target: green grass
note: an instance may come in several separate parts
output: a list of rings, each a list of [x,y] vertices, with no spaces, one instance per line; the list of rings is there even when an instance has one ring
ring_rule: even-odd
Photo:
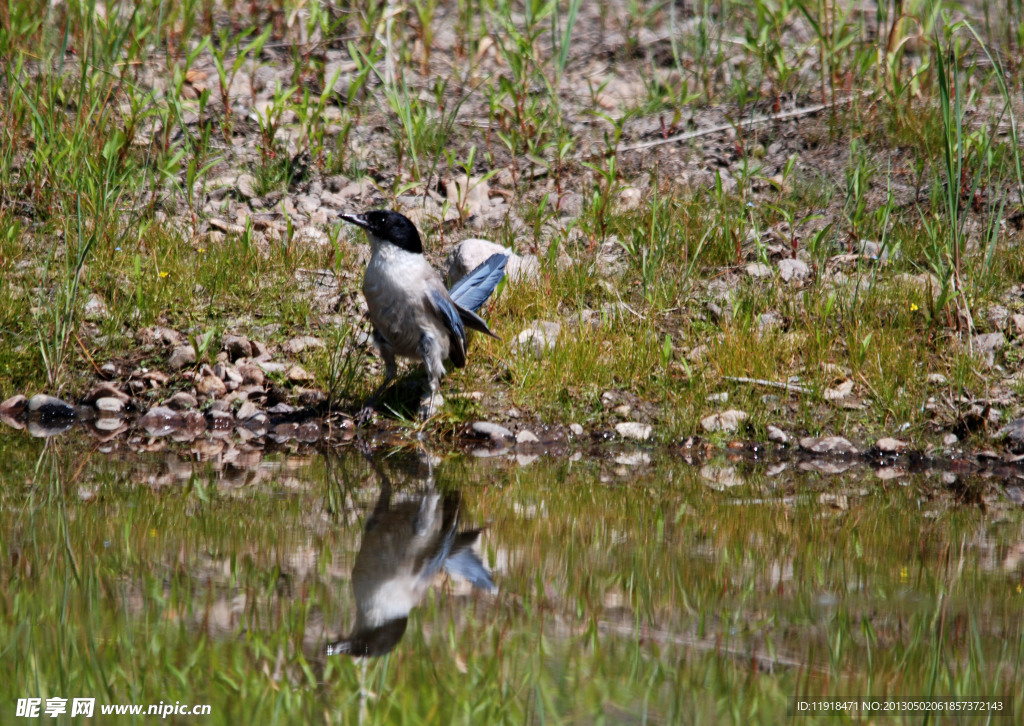
[[[508,287],[486,313],[505,341],[475,341],[469,369],[451,375],[451,393],[484,388],[545,420],[608,426],[619,419],[600,404],[604,391],[624,391],[644,403],[662,441],[696,433],[698,419],[718,408],[705,397],[726,390],[759,428],[779,421],[802,432],[838,432],[851,425],[871,436],[907,423],[922,445],[951,425],[955,412],[927,410],[929,372],[948,375],[957,395],[980,395],[1002,375],[971,364],[966,352],[993,304],[1023,312],[1011,291],[1024,274],[1018,231],[1004,220],[1020,213],[1021,168],[1013,90],[1021,81],[1014,38],[987,25],[988,2],[966,8],[967,22],[953,22],[944,3],[912,2],[899,19],[880,8],[875,28],[865,15],[813,1],[701,4],[690,19],[655,3],[627,2],[629,13],[592,13],[580,4],[470,0],[416,5],[413,33],[397,32],[381,8],[256,3],[250,12],[206,0],[168,6],[148,0],[105,16],[78,2],[62,15],[48,5],[16,3],[1,17],[0,50],[0,395],[44,390],[74,398],[89,388],[96,368],[109,360],[133,360],[159,367],[166,350],[138,350],[137,331],[159,323],[194,337],[213,331],[249,334],[272,346],[300,333],[334,338],[360,328],[355,309],[321,310],[295,278],[297,269],[335,269],[344,299],[357,294],[360,260],[348,231],[320,223],[331,242],[321,249],[295,240],[304,220],[279,211],[333,173],[370,178],[381,192],[373,206],[421,198],[456,176],[486,177],[528,229],[516,229],[511,215],[478,231],[457,199],[458,223],[423,230],[435,261],[460,237],[483,234],[543,260],[538,283]],[[630,310],[585,333],[566,329],[556,350],[539,360],[514,354],[511,343],[536,318],[566,322],[570,315],[620,302]],[[743,266],[793,255],[793,248],[814,270],[804,286],[744,277]],[[727,382],[737,376],[783,381],[797,375],[814,393],[765,401],[763,391]],[[638,153],[634,143],[719,123],[724,118],[734,130]],[[229,183],[242,172],[256,177],[255,192],[274,201],[245,219],[233,218],[242,194]],[[746,125],[743,119],[823,101],[842,104],[791,123]],[[835,262],[863,239],[885,244],[894,257],[887,265]],[[592,39],[611,29],[622,35],[613,66],[579,75],[596,57]],[[299,356],[322,388],[334,387],[339,358],[324,351]],[[859,409],[827,404],[820,395],[836,382],[836,369],[855,380]],[[595,258],[612,235],[620,242],[622,275],[602,279]],[[439,433],[470,416],[501,416],[501,407],[452,405],[434,430]],[[353,407],[374,386],[375,370],[346,374],[344,405]],[[108,307],[101,320],[84,320],[84,303],[94,294]],[[1019,358],[1021,341],[1013,339],[996,361],[1009,367]],[[934,274],[937,299],[907,277]],[[621,91],[630,74],[647,80],[641,93]],[[356,350],[348,338],[329,347],[353,361]],[[782,317],[780,330],[760,330],[766,312]],[[639,205],[624,209],[620,194],[639,188]],[[209,224],[215,219],[246,228],[223,235]],[[1021,9],[1006,9],[1006,28],[1021,27]],[[229,180],[215,198],[202,192],[213,179]],[[680,182],[708,160],[697,183]],[[580,206],[569,215],[557,211],[569,199]],[[810,43],[792,41],[798,25]],[[648,33],[663,38],[645,50]]]

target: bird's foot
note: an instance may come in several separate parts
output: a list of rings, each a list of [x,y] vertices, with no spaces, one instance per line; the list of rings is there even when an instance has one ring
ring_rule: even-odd
[[[367,425],[371,422],[376,411],[375,407],[372,403],[368,403],[355,415],[354,420],[357,427],[363,427]]]
[[[434,416],[440,411],[444,404],[444,400],[440,393],[434,392],[425,396],[421,400],[419,410],[419,416],[420,420],[424,421]]]

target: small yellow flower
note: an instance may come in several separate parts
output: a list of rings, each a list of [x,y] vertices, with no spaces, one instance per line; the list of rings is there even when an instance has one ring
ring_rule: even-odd
[[[197,249],[200,254],[204,254],[206,251],[206,249],[201,247],[201,248]]]
[[[1024,587],[1020,584],[1018,584],[1016,588],[1018,594],[1020,594],[1024,593]]]
[[[900,581],[905,582],[908,580],[909,576],[908,568],[904,566],[900,568]]]
[[[163,271],[159,272],[159,278],[163,279],[164,278],[168,277],[169,273],[166,271]]]
[[[920,309],[919,308],[915,303],[910,303],[910,308],[911,312],[914,312]]]

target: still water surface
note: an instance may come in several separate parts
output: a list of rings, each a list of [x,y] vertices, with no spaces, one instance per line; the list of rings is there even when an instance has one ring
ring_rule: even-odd
[[[95,698],[94,723],[288,724],[325,723],[844,723],[1024,723],[1024,518],[1008,482],[920,473],[717,458],[691,463],[675,452],[624,450],[528,459],[408,450],[366,456],[350,449],[264,448],[214,440],[183,447],[144,440],[95,444],[74,433],[46,440],[0,430],[0,644],[0,723],[29,722],[14,715],[19,698]],[[985,711],[895,715],[814,712],[821,701],[966,700],[985,703]],[[209,716],[134,717],[100,715],[101,704],[210,704]],[[64,714],[45,723],[84,722]]]

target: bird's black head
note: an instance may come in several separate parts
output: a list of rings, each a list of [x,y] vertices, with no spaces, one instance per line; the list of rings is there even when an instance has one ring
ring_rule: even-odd
[[[379,626],[363,631],[354,632],[350,637],[326,645],[326,655],[346,654],[355,657],[379,657],[391,652],[402,638],[406,630],[408,619],[403,617],[388,621]]]
[[[342,219],[363,228],[371,235],[381,241],[389,243],[409,252],[422,254],[423,250],[419,234],[414,224],[405,216],[397,212],[389,210],[375,210],[361,214],[351,215],[347,214],[341,215]]]

